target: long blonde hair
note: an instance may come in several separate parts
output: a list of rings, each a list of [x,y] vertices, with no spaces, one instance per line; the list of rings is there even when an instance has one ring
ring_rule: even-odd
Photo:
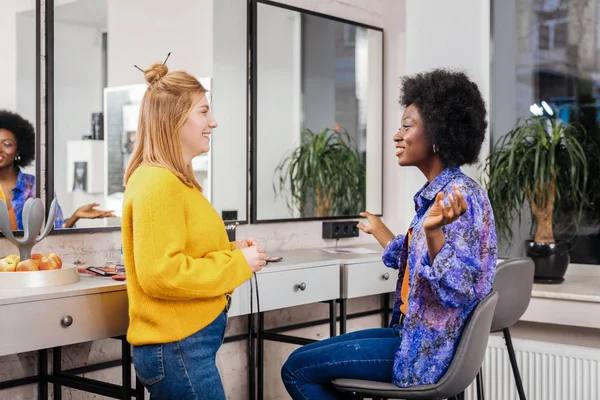
[[[179,135],[179,131],[187,119],[193,108],[202,98],[208,92],[197,79],[183,71],[175,71],[168,74],[168,67],[163,63],[153,63],[150,68],[143,70],[148,86],[142,99],[136,140],[133,152],[124,175],[124,186],[139,165],[146,164],[167,168],[175,174],[182,182],[191,187],[203,190],[195,178],[191,164],[186,165],[183,158]]]

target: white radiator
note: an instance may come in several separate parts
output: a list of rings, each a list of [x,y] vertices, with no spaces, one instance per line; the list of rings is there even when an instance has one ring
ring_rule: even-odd
[[[600,400],[600,350],[536,341],[512,339],[527,400]],[[485,395],[485,400],[519,400],[508,354],[503,337],[495,336],[490,337],[483,367]],[[466,399],[471,400],[477,400],[475,383],[466,391]]]

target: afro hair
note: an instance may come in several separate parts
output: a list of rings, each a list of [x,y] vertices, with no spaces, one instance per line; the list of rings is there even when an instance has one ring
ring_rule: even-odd
[[[476,163],[485,137],[487,127],[485,103],[476,84],[469,79],[465,73],[443,69],[437,69],[430,71],[403,78],[402,83],[402,93],[399,101],[404,108],[412,104],[418,109],[424,124],[425,132],[430,142],[436,145],[438,154],[443,164],[447,167],[458,167],[463,165]]]
[[[0,129],[4,129],[10,131],[15,135],[17,142],[17,148],[19,156],[18,162],[16,159],[14,164],[20,167],[25,167],[31,164],[35,158],[35,129],[31,123],[16,113],[6,110],[0,110]]]

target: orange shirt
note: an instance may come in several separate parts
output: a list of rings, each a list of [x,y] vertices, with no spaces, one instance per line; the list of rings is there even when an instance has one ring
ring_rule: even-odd
[[[7,204],[5,195],[1,187],[0,188],[0,200],[4,202],[6,202],[5,203],[7,207],[10,220],[11,224],[12,230],[17,230],[17,224],[15,210],[8,204]]]
[[[407,256],[406,266],[402,284],[401,291],[401,297],[402,303],[400,307],[401,314],[407,315],[408,299],[410,286],[409,288],[409,276],[410,272],[409,267],[408,257]],[[412,234],[412,227],[408,232],[407,236],[409,253],[410,251],[410,242]]]

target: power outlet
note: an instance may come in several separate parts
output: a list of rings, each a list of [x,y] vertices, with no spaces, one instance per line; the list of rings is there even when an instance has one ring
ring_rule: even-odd
[[[327,239],[334,239],[355,237],[359,237],[359,231],[357,227],[358,221],[324,221],[323,224],[322,238]]]
[[[238,218],[236,210],[231,210],[227,211],[225,210],[223,211],[222,212],[222,217],[223,221],[237,221]]]

